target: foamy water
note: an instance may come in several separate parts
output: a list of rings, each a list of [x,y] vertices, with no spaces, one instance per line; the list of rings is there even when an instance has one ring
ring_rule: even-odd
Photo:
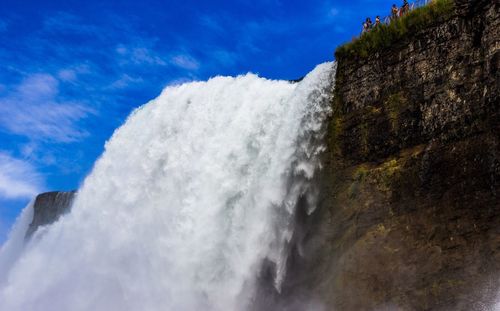
[[[276,285],[278,290],[285,271],[286,256],[285,247],[293,232],[292,218],[298,198],[309,192],[309,181],[320,164],[317,157],[323,148],[317,142],[321,136],[321,124],[329,113],[329,94],[335,65],[331,62],[320,65],[299,83],[267,80],[252,74],[235,77],[217,77],[205,82],[197,82],[166,88],[159,97],[133,112],[124,125],[116,131],[81,188],[71,211],[56,223],[37,232],[26,246],[20,239],[9,241],[11,251],[4,247],[0,256],[0,310],[242,310],[252,298],[254,283],[264,258],[274,262],[277,268]],[[25,232],[28,215],[20,220],[19,232]],[[308,193],[310,208],[314,208],[314,197]]]

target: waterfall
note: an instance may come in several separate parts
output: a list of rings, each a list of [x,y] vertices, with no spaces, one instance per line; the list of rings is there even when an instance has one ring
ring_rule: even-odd
[[[6,273],[10,270],[11,266],[15,263],[22,252],[24,248],[25,237],[33,218],[34,210],[33,208],[34,202],[32,201],[24,208],[13,226],[6,242],[0,249],[0,289],[5,279]]]
[[[286,246],[293,233],[293,218],[296,202],[305,195],[314,209],[314,198],[308,182],[320,165],[322,123],[330,112],[329,103],[335,63],[326,63],[318,66],[299,83],[263,79],[253,74],[231,77],[216,77],[206,81],[167,87],[160,96],[134,111],[106,144],[105,151],[79,190],[70,212],[51,225],[35,232],[16,261],[7,269],[0,271],[0,310],[223,310],[242,310],[250,303],[259,272],[264,260],[274,263],[276,268],[275,286],[279,290],[286,266]]]

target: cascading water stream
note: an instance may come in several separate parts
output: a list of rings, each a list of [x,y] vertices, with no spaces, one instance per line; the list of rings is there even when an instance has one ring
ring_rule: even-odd
[[[17,260],[20,255],[21,255],[24,248],[25,236],[31,222],[33,218],[34,212],[33,206],[34,202],[32,201],[24,208],[12,228],[7,241],[0,249],[0,288],[2,287],[2,283],[7,280],[5,277],[12,266]]]
[[[158,98],[134,111],[125,124],[114,133],[101,157],[79,191],[71,212],[55,223],[36,232],[17,259],[0,271],[0,310],[242,310],[255,294],[253,288],[263,260],[269,260],[277,266],[275,285],[279,289],[286,265],[286,245],[293,233],[292,217],[298,200],[309,193],[309,200],[314,208],[314,198],[309,190],[309,181],[320,164],[317,157],[321,150],[322,122],[328,115],[334,63],[325,63],[317,67],[299,83],[267,80],[250,74],[233,78],[223,77],[166,88]],[[4,246],[0,252],[0,262],[10,254]]]

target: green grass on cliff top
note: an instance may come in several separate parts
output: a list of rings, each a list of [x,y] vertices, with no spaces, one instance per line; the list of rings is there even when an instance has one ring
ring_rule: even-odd
[[[373,29],[369,32],[362,34],[360,38],[355,39],[351,42],[338,47],[335,52],[336,59],[343,58],[366,58],[370,55],[381,50],[389,47],[395,43],[405,39],[408,35],[429,26],[438,21],[450,16],[453,10],[453,0],[435,0],[425,6],[417,8],[387,25],[381,25]]]

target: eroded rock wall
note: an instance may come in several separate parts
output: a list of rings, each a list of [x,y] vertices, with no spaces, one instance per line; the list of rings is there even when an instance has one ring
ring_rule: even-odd
[[[328,310],[482,310],[498,297],[500,290],[500,121],[499,107],[500,19],[497,1],[470,1],[456,0],[454,14],[447,20],[424,29],[388,49],[372,55],[364,60],[338,59],[335,95],[324,162],[325,166],[319,177],[320,189],[319,206],[312,215],[298,217],[299,233],[291,255],[288,274],[281,294],[281,298],[319,302]]]
[[[28,228],[26,235],[27,239],[31,237],[36,230],[41,226],[47,225],[56,221],[62,215],[70,210],[76,191],[61,192],[63,191],[56,191],[54,192],[49,192],[40,194],[36,197],[34,205],[34,213],[33,220]]]

